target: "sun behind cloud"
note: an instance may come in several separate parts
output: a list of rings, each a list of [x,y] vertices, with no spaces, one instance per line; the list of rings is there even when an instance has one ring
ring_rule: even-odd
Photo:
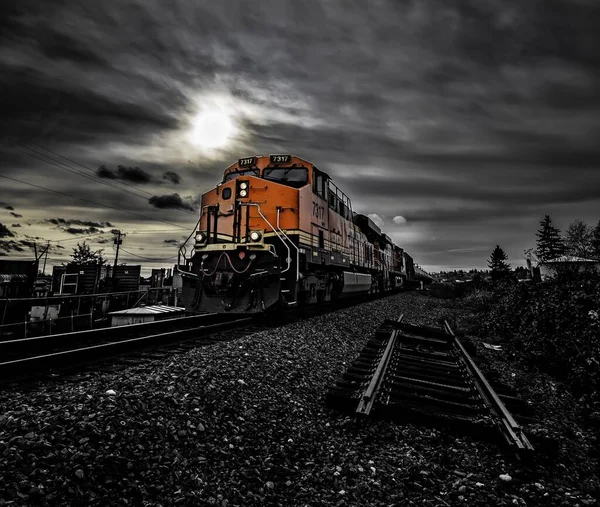
[[[218,149],[226,147],[235,133],[235,126],[229,114],[220,108],[201,112],[192,120],[192,128],[190,134],[190,141],[196,146],[203,149]]]

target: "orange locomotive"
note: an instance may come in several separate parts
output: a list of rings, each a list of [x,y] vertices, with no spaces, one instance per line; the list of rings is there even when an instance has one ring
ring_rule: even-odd
[[[330,177],[306,160],[290,155],[272,155],[242,158],[225,170],[223,181],[203,196],[192,256],[180,267],[183,283],[183,300],[188,312],[207,312],[255,313],[285,305],[314,304],[352,295],[392,290],[412,275],[410,269],[412,259],[387,236],[366,216],[353,213],[350,199],[334,185]]]

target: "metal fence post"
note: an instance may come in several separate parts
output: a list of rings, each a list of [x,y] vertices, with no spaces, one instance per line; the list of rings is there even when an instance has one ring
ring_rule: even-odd
[[[4,325],[5,317],[9,303],[8,295],[5,300],[4,310],[3,311],[2,320],[0,324]]]

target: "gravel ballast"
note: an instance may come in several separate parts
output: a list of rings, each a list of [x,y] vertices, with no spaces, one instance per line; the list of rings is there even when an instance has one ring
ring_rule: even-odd
[[[598,489],[597,462],[592,460],[593,435],[577,426],[576,403],[561,403],[560,388],[545,395],[554,408],[537,430],[559,439],[558,455],[550,459],[542,457],[530,472],[492,445],[428,428],[379,421],[363,426],[325,407],[325,395],[383,320],[404,314],[408,322],[435,325],[441,316],[460,323],[464,311],[456,304],[412,291],[221,343],[109,373],[89,373],[79,381],[48,381],[0,392],[0,505],[143,505],[148,506],[189,505],[279,505],[283,506],[324,505],[596,505],[593,495]],[[546,381],[501,362],[501,354],[481,358],[508,378],[520,380],[521,391],[533,397]]]

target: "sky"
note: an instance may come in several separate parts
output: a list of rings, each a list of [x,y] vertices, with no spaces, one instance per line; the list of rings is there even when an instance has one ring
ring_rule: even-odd
[[[150,266],[169,266],[175,263],[179,244],[193,231],[200,195],[219,183],[224,169],[239,158],[258,154],[289,153],[305,158],[329,174],[352,201],[353,210],[370,216],[427,271],[483,268],[497,243],[506,251],[513,266],[525,264],[523,250],[533,247],[540,220],[548,213],[561,231],[577,218],[594,226],[600,219],[600,17],[595,0],[443,0],[346,2],[341,0],[234,2],[185,1],[3,0],[0,23],[0,255],[18,258],[33,256],[32,243],[50,244],[48,265],[67,261],[75,244],[84,240],[114,261],[113,228],[126,232],[118,260]]]

